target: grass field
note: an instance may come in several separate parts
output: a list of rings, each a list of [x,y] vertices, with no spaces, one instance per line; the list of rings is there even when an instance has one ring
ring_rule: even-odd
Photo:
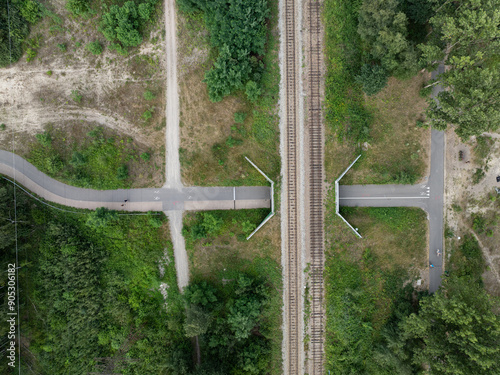
[[[205,72],[213,63],[215,51],[211,50],[208,41],[208,35],[200,16],[187,16],[179,13],[179,38],[181,125],[181,143],[180,154],[182,177],[185,185],[213,186],[218,185],[262,185],[264,181],[259,174],[243,157],[248,157],[273,179],[278,178],[280,171],[279,146],[279,134],[277,110],[280,78],[278,60],[279,37],[277,27],[277,0],[272,0],[267,42],[266,54],[263,58],[265,69],[262,79],[262,95],[255,104],[250,104],[242,91],[230,96],[218,103],[211,103],[208,97],[206,85],[203,81]],[[235,113],[245,114],[243,122],[236,122]]]
[[[413,183],[425,174],[428,161],[428,154],[430,131],[417,126],[417,120],[424,120],[422,114],[425,108],[425,99],[420,97],[419,93],[425,77],[421,74],[409,80],[403,81],[391,77],[386,88],[373,97],[364,96],[354,77],[359,73],[362,53],[362,44],[357,33],[357,14],[361,1],[344,2],[337,0],[326,0],[324,14],[327,64],[325,112],[327,125],[326,130],[325,165],[326,178],[333,181],[359,154],[363,155],[343,181],[348,184],[355,183]]]

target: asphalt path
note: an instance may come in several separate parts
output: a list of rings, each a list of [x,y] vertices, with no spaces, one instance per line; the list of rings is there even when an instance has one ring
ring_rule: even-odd
[[[56,180],[44,174],[31,164],[19,156],[7,151],[0,150],[0,173],[7,176],[34,193],[49,201],[68,206],[79,208],[94,209],[100,207],[105,207],[116,210],[135,211],[207,210],[226,209],[259,208],[270,208],[270,188],[265,186],[243,187],[197,187],[169,188],[122,189],[112,190],[97,190],[81,188],[70,186]]]
[[[444,204],[445,132],[431,129],[431,162],[430,175],[424,183],[416,185],[363,185],[339,186],[339,202],[340,206],[363,207],[417,207],[427,211],[429,223],[429,292],[433,293],[440,287],[443,270],[444,219]],[[435,85],[431,96],[437,101],[437,94],[443,90],[442,85]],[[436,71],[432,72],[433,79],[445,71],[442,63]]]

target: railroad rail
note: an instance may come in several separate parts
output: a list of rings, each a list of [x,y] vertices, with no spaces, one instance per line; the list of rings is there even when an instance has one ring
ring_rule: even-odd
[[[321,13],[322,2],[318,0],[307,0],[307,27],[308,33],[307,76],[307,117],[309,144],[309,214],[308,239],[311,265],[309,279],[310,286],[311,310],[309,321],[309,327],[310,337],[308,359],[309,363],[309,375],[324,375],[324,286],[323,282],[324,260],[323,183],[323,126],[321,81],[323,60]]]
[[[287,370],[289,374],[301,374],[303,366],[300,353],[302,345],[300,331],[301,308],[302,304],[300,300],[302,296],[301,289],[301,252],[299,247],[298,196],[298,167],[297,158],[298,154],[297,141],[297,109],[298,105],[297,94],[297,78],[298,74],[297,67],[296,34],[296,0],[285,0],[285,86],[286,94],[285,103],[286,131],[287,163],[287,268],[288,277],[286,295],[287,321],[286,341],[287,345]]]
[[[286,286],[284,294],[286,327],[284,336],[286,353],[285,374],[301,375],[305,372],[311,375],[324,375],[324,340],[323,271],[324,267],[323,220],[323,131],[321,79],[322,75],[321,2],[316,0],[284,0],[284,29],[281,34],[284,39],[283,68],[284,92],[284,126],[286,153],[283,160],[286,172],[286,193],[284,197],[286,203],[285,262]],[[309,277],[311,304],[311,313],[309,317],[309,339],[307,371],[305,367],[304,348],[303,280],[304,276],[303,261],[303,243],[307,243],[311,264]],[[301,13],[305,4],[305,21],[307,28],[307,68],[304,72],[304,77],[307,83],[307,126],[305,131],[299,109],[301,105],[301,55],[301,44],[297,30],[302,27]],[[300,168],[305,158],[307,164],[305,174],[301,174]],[[301,217],[305,217],[305,228],[301,221]],[[302,195],[304,187],[307,195]]]

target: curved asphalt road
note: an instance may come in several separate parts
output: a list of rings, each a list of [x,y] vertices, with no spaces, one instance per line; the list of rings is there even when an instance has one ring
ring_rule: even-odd
[[[429,226],[429,261],[434,267],[429,267],[429,292],[433,293],[440,287],[443,270],[443,255],[437,256],[438,248],[442,253],[444,241],[444,170],[445,132],[431,129],[431,166],[428,181],[419,185],[356,185],[339,187],[340,206],[379,207],[418,207],[428,212]],[[438,85],[433,87],[432,97],[436,100],[439,92],[444,89]],[[441,63],[437,71],[432,72],[432,79],[444,72],[444,67]]]
[[[258,208],[270,208],[270,188],[265,186],[245,187],[185,187],[180,189],[170,188],[156,188],[105,190],[97,190],[87,189],[70,186],[55,180],[41,172],[28,162],[19,156],[7,151],[0,150],[0,173],[9,176],[34,193],[49,201],[64,205],[78,208],[95,209],[99,207],[105,207],[115,210],[138,211],[204,210]]]

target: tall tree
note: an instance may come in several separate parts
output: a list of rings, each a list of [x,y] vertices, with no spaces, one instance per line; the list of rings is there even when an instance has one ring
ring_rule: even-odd
[[[417,364],[425,363],[429,365],[433,374],[467,375],[498,374],[498,366],[500,362],[500,317],[493,312],[493,306],[489,296],[477,283],[470,282],[469,278],[463,277],[448,280],[444,289],[439,291],[435,294],[422,300],[419,313],[411,315],[402,325],[403,339],[410,342],[415,340],[421,344],[414,347],[413,362]]]
[[[448,71],[439,77],[439,82],[449,90],[438,94],[439,105],[431,102],[428,113],[434,127],[441,129],[446,128],[447,123],[455,124],[457,134],[464,139],[489,131],[495,131],[500,125],[500,80],[498,55],[500,51],[500,8],[498,0],[467,0],[458,2],[447,0],[428,0],[434,4],[435,15],[430,19],[432,33],[427,43],[419,46],[422,51],[424,61],[432,65],[442,60],[448,67]]]
[[[375,61],[380,61],[381,66],[390,74],[400,77],[407,77],[411,76],[416,72],[418,67],[417,62],[418,55],[414,45],[408,39],[408,17],[401,11],[399,11],[399,4],[397,0],[365,0],[360,8],[359,17],[358,32],[367,45],[368,52]]]

